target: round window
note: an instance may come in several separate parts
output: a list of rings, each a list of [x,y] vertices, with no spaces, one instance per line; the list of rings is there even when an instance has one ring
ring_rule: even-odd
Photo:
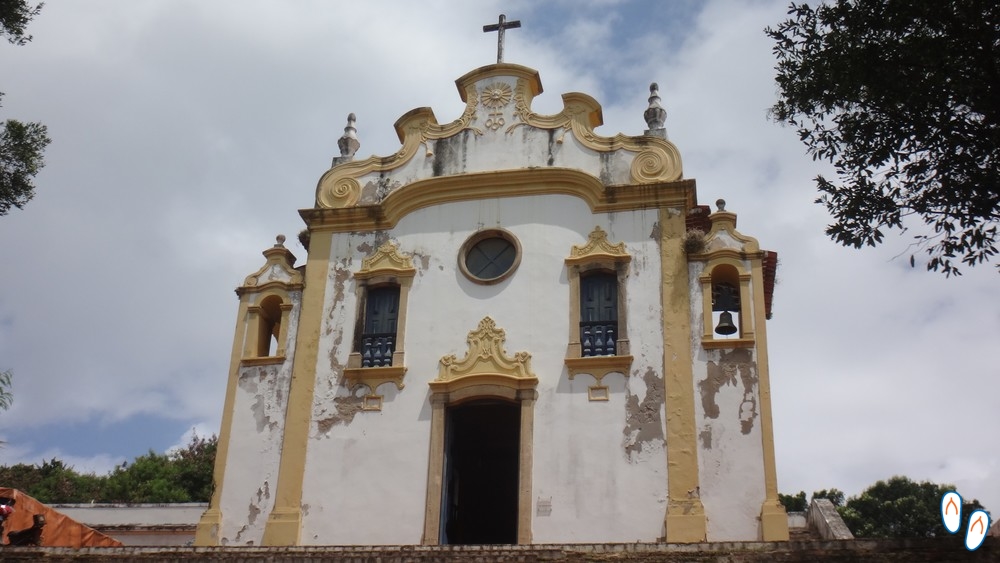
[[[483,284],[492,284],[500,282],[516,270],[520,260],[520,247],[516,238],[505,230],[488,230],[477,233],[471,237],[463,244],[459,257],[459,265],[464,275],[475,282]]]

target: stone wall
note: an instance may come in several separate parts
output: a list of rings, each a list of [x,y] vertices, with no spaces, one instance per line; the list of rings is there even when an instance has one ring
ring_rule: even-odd
[[[596,562],[759,563],[770,562],[781,563],[797,561],[907,563],[972,561],[977,562],[1000,561],[1000,547],[989,539],[975,552],[966,551],[961,537],[936,539],[785,542],[728,542],[693,544],[586,544],[507,546],[422,546],[243,548],[227,547],[178,548],[169,547],[95,548],[74,549],[62,548],[0,548],[0,559],[7,561],[83,562],[112,561],[116,562],[137,561],[145,562],[194,560],[237,563],[252,562],[282,563],[289,562],[349,561],[355,563],[401,563],[443,561],[468,562],[524,562],[551,561],[569,563]]]

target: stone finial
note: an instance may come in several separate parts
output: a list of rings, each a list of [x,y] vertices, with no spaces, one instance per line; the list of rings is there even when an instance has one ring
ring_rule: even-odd
[[[354,113],[349,113],[347,120],[347,125],[344,129],[344,133],[338,141],[338,145],[341,158],[351,159],[360,147],[360,143],[357,137],[357,131],[355,127],[356,117]]]
[[[724,212],[726,204],[725,200],[720,198],[715,202],[719,212]]]
[[[280,248],[284,248],[284,243],[286,239],[285,235],[279,233],[276,237],[276,243],[273,247]]]
[[[658,94],[658,84],[654,82],[650,84],[650,88],[649,106],[644,113],[644,117],[648,127],[647,134],[653,134],[665,138],[666,136],[664,125],[667,114],[666,110],[660,106],[660,98]]]

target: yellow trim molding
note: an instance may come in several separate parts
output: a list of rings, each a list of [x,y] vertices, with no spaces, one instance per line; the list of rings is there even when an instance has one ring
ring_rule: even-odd
[[[759,322],[756,329],[758,387],[762,445],[764,464],[765,499],[761,508],[762,540],[767,541],[787,541],[789,537],[787,514],[778,499],[778,495],[769,372],[763,280],[763,259],[757,258],[752,261],[753,294],[758,297],[754,300],[754,313]]]
[[[344,375],[351,389],[362,384],[366,386],[371,390],[369,396],[374,396],[377,388],[384,383],[393,382],[399,391],[404,388],[403,377],[407,370],[406,366],[388,366],[386,367],[374,367],[344,368]]]
[[[422,208],[456,202],[482,199],[486,193],[491,198],[515,197],[554,194],[575,196],[585,201],[593,213],[605,213],[667,206],[688,209],[695,205],[696,194],[695,181],[689,179],[640,185],[605,186],[600,179],[575,169],[555,167],[473,173],[414,181],[395,190],[377,204],[353,207],[300,209],[299,213],[311,230],[328,230],[342,232],[391,229],[405,216]]]
[[[588,401],[609,401],[609,388],[601,383],[603,378],[610,373],[619,373],[628,378],[633,357],[629,355],[625,356],[593,356],[573,358],[566,358],[565,363],[568,369],[568,379],[573,380],[577,374],[588,374],[595,378],[595,384],[588,387]]]
[[[690,335],[690,297],[688,277],[688,263],[683,248],[683,241],[686,230],[685,212],[681,209],[661,208],[659,214],[660,237],[662,326],[664,338],[663,363],[665,388],[667,479],[668,499],[665,518],[666,541],[670,543],[692,543],[705,541],[707,533],[706,515],[700,497],[697,435],[695,415],[694,389]]]
[[[597,385],[601,385],[603,377],[610,373],[620,373],[628,377],[633,359],[632,355],[624,356],[594,356],[564,359],[569,373],[568,378],[573,380],[577,374],[588,374],[595,378]]]

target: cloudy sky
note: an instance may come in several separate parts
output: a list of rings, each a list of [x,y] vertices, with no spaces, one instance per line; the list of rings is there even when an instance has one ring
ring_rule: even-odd
[[[761,29],[784,18],[786,1],[633,0],[350,2],[254,0],[49,0],[30,28],[35,40],[23,48],[0,43],[0,117],[44,122],[52,138],[34,201],[0,219],[0,369],[14,369],[14,407],[0,416],[0,465],[60,458],[82,471],[104,472],[125,460],[185,442],[192,429],[207,435],[218,431],[237,307],[233,289],[264,262],[260,254],[280,232],[293,238],[303,225],[296,211],[313,205],[316,181],[329,165],[349,112],[357,113],[361,156],[392,154],[399,146],[392,124],[409,109],[429,105],[443,124],[462,114],[454,79],[495,59],[496,35],[481,32],[503,12],[523,26],[507,33],[506,60],[538,69],[545,89],[533,106],[539,113],[557,113],[563,92],[587,92],[604,105],[603,134],[642,134],[649,82],[659,82],[670,137],[683,154],[685,177],[696,178],[702,204],[724,198],[739,217],[739,229],[781,255],[773,318],[768,325],[779,488],[788,493],[837,487],[852,495],[893,474],[956,484],[960,493],[1000,511],[1000,370],[994,360],[1000,331],[997,272],[987,266],[953,279],[909,267],[909,237],[890,237],[882,248],[859,251],[839,247],[822,235],[829,218],[815,200],[814,176],[826,170],[806,156],[793,130],[769,122],[765,112],[775,99],[771,46]],[[302,259],[306,252],[292,241],[288,247]]]

